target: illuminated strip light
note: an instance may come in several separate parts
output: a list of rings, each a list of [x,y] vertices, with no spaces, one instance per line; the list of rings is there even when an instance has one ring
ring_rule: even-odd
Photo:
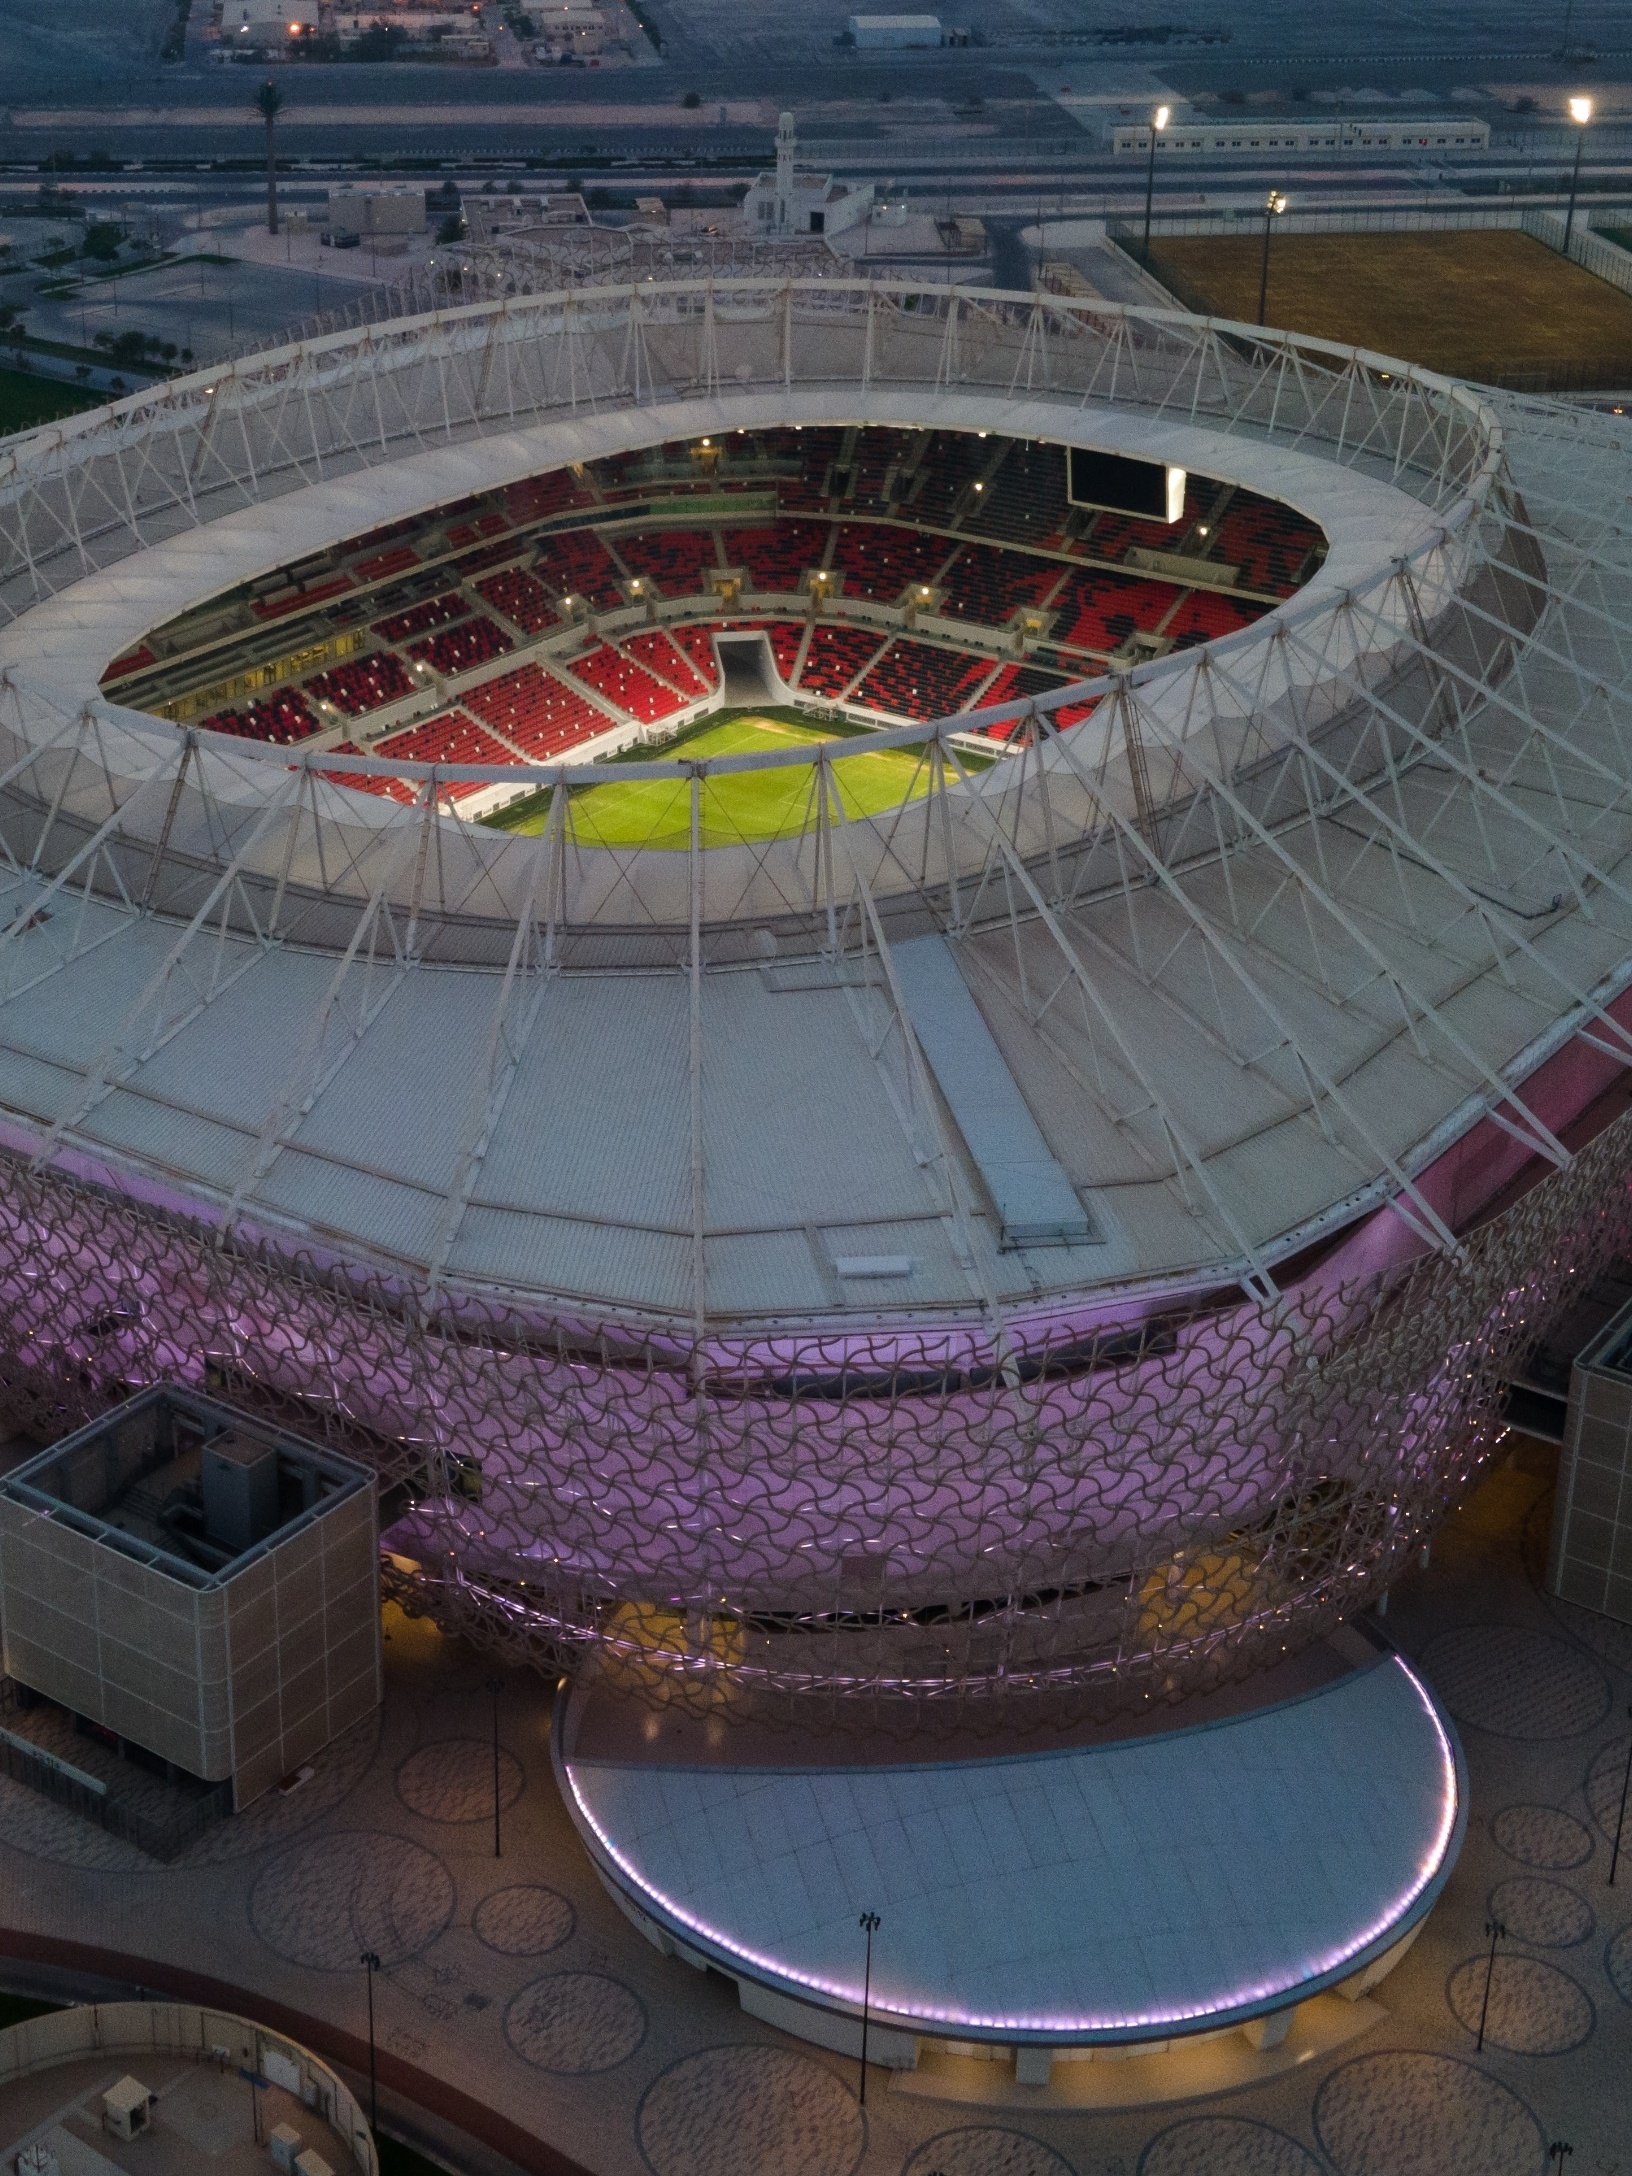
[[[1429,1692],[1402,1657],[1396,1653],[1390,1658],[1409,1682],[1429,1719],[1438,1744],[1443,1770],[1441,1801],[1435,1837],[1410,1884],[1379,1917],[1340,1948],[1315,1961],[1297,1979],[1233,1990],[1226,1999],[1203,2008],[1154,2010],[1120,2018],[1000,2016],[969,2011],[871,2003],[872,2015],[934,2026],[1080,2036],[1194,2024],[1256,2008],[1315,1980],[1328,1981],[1400,1923],[1434,1880],[1444,1862],[1456,1824],[1458,1805],[1456,1754]],[[604,1852],[635,1891],[651,1899],[663,1913],[716,1950],[758,1974],[808,1990],[860,2011],[861,1992],[814,1974],[798,1972],[779,1960],[731,1939],[658,1890],[615,1845],[586,1802],[570,1762],[562,1762],[576,1809]]]

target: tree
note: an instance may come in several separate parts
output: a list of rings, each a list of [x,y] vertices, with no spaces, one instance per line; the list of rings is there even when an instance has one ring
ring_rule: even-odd
[[[110,262],[118,255],[121,244],[120,228],[109,222],[96,222],[88,226],[82,246],[84,256],[100,262]]]
[[[278,211],[276,178],[275,127],[276,118],[285,101],[282,92],[274,82],[269,79],[259,87],[255,97],[255,105],[264,122],[266,131],[267,195],[267,224],[269,235],[278,234]]]
[[[349,49],[352,59],[367,63],[395,61],[407,41],[407,33],[400,25],[392,23],[374,23],[353,42]]]

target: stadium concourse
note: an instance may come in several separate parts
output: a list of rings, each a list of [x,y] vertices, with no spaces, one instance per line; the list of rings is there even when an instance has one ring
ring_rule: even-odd
[[[1001,2057],[1025,2091],[1062,2059],[1169,2041],[1244,2079],[1348,2037],[1447,1882],[1467,1821],[1463,1761],[1436,1697],[1368,1616],[1476,1479],[1498,1432],[1500,1379],[1632,1226],[1624,1084],[1632,1046],[1628,424],[1475,390],[1296,336],[1089,301],[826,280],[645,283],[475,305],[261,355],[17,442],[1,459],[0,1381],[12,1420],[48,1439],[150,1379],[197,1381],[372,1461],[382,1488],[387,1590],[409,1610],[563,1678],[553,1745],[562,1794],[601,1878],[658,1947],[728,1974],[757,2015],[820,2043],[892,2064]],[[875,1909],[892,1930],[869,1983],[855,1929]]]

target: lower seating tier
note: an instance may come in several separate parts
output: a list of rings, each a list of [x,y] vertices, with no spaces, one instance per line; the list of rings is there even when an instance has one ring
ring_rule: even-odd
[[[890,644],[855,689],[853,699],[865,707],[896,716],[925,721],[950,716],[973,701],[977,690],[995,669],[993,660],[903,639]]]
[[[375,746],[374,754],[411,761],[510,765],[518,761],[514,753],[493,735],[457,709],[385,737]],[[463,799],[486,789],[480,780],[450,781],[441,791],[451,800]]]
[[[532,661],[465,693],[463,704],[530,761],[550,761],[612,730],[614,722],[585,696]]]
[[[570,671],[625,712],[643,723],[657,723],[683,707],[684,698],[626,655],[604,643],[597,643],[589,652],[571,662]]]
[[[839,697],[885,645],[886,638],[870,628],[819,623],[813,630],[799,681],[800,688],[825,697]]]
[[[658,676],[685,697],[694,700],[708,694],[715,683],[713,679],[704,679],[687,654],[662,629],[647,629],[627,638],[621,644],[622,650],[650,672]]]

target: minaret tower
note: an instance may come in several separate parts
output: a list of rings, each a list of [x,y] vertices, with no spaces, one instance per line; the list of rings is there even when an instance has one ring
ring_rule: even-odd
[[[791,232],[794,224],[794,181],[796,140],[794,116],[784,111],[779,118],[776,141],[776,193],[775,230],[782,235]]]

